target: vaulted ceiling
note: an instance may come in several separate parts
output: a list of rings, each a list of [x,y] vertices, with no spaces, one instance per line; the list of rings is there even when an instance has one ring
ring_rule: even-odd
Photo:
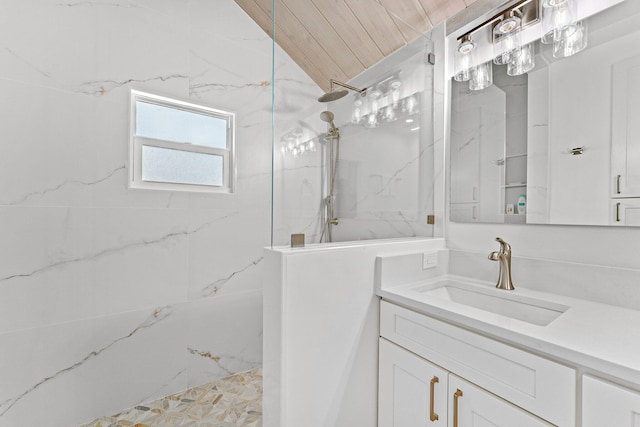
[[[474,2],[476,0],[275,0],[276,17],[275,40],[300,67],[324,90],[328,90],[330,79],[346,82],[393,52],[409,43]],[[268,35],[272,36],[272,0],[234,0]]]

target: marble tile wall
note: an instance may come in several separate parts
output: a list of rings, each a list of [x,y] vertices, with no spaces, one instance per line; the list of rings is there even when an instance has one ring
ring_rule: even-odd
[[[262,248],[270,243],[269,221],[271,153],[271,39],[231,0],[27,0],[0,4],[0,138],[0,346],[0,426],[35,425],[70,426],[262,364]],[[237,112],[238,191],[234,196],[127,190],[129,89],[133,88],[198,102]],[[291,87],[304,91],[314,86],[285,54],[278,50],[278,91]]]

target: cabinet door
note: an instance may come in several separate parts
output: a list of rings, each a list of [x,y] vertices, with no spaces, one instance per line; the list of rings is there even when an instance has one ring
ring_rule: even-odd
[[[631,198],[627,199],[612,199],[612,208],[611,210],[612,214],[611,225],[629,226],[640,226],[640,198]]]
[[[456,222],[477,222],[479,218],[478,217],[478,203],[450,203],[450,220]]]
[[[447,427],[447,372],[404,349],[381,338],[380,342],[379,365],[379,390],[378,427]]]
[[[469,383],[454,375],[449,374],[449,427],[529,427],[552,426],[552,425],[478,387]],[[600,427],[607,425],[602,423]]]
[[[584,375],[583,381],[582,427],[601,427],[606,426],[627,427],[640,426],[640,394],[636,392]]]
[[[617,63],[613,64],[612,111],[612,158],[613,184],[613,197],[640,197],[640,119],[640,75],[640,56],[635,56]]]

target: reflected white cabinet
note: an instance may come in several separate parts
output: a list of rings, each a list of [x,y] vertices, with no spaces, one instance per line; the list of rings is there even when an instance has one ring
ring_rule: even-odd
[[[640,136],[640,88],[640,56],[635,56],[613,64],[612,95],[612,168],[613,180],[612,197],[616,198],[623,197],[640,197]]]
[[[636,427],[640,425],[640,393],[585,375],[583,381],[582,427],[601,427],[605,426],[628,427]]]
[[[551,425],[498,397],[454,375],[416,355],[382,338],[380,342],[379,377],[379,427],[431,427],[462,426],[547,427]]]
[[[476,222],[479,220],[478,211],[478,203],[450,203],[450,220],[456,222]]]
[[[626,198],[622,199],[612,199],[611,204],[611,225],[628,226],[640,226],[640,198]]]

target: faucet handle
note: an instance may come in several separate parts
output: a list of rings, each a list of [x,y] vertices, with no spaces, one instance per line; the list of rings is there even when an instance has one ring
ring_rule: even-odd
[[[511,250],[511,246],[505,241],[500,237],[496,237],[495,239],[500,245],[500,251],[504,253],[510,252]]]

